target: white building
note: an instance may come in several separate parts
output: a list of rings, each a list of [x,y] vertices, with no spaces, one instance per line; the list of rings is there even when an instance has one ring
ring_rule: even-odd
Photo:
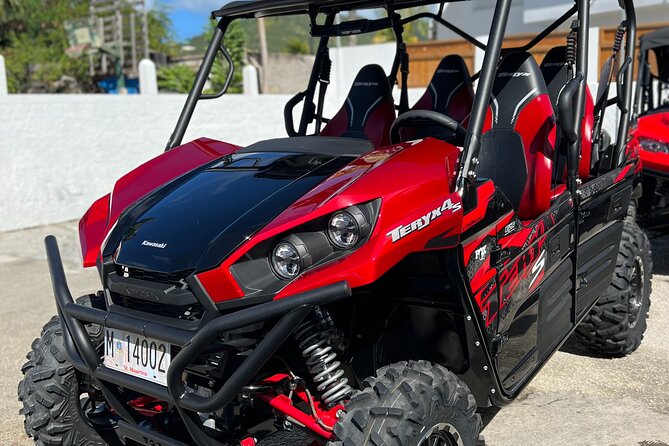
[[[530,33],[535,33],[543,29],[572,6],[574,1],[566,0],[514,0],[512,5],[507,26],[507,35]],[[495,4],[494,0],[472,0],[465,2],[455,2],[446,5],[445,18],[452,23],[475,36],[487,35]],[[669,0],[635,0],[638,26],[660,24],[669,22]],[[591,27],[609,28],[617,26],[621,19],[622,13],[617,0],[591,0]],[[439,27],[438,36],[440,40],[456,38],[455,34],[443,27]],[[562,27],[568,27],[568,23]]]

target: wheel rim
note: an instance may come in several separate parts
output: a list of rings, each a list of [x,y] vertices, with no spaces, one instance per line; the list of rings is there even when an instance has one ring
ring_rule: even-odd
[[[460,434],[456,428],[451,423],[443,422],[435,425],[430,429],[424,433],[417,446],[464,446],[464,443]]]
[[[640,256],[636,256],[630,276],[631,294],[628,300],[628,320],[629,328],[633,328],[637,325],[643,304],[644,295],[643,291],[644,264]]]

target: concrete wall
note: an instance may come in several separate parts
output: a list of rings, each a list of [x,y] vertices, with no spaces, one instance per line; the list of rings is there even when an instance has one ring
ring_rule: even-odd
[[[267,77],[268,93],[277,94],[294,94],[305,89],[308,83],[315,57],[312,55],[270,54],[266,73]]]
[[[95,199],[109,192],[118,178],[140,164],[162,153],[185,99],[183,95],[129,96],[99,95],[8,95],[0,98],[0,231],[10,230],[78,219]],[[257,96],[227,95],[220,99],[199,103],[184,141],[205,136],[243,145],[264,139],[284,136],[283,108],[290,95],[263,95]],[[326,106],[326,116],[332,116],[341,105],[352,81],[352,75],[339,78],[337,89],[332,88]],[[613,128],[616,113],[607,113],[605,128]],[[412,89],[409,96],[411,104],[423,93],[422,89]],[[591,85],[592,92],[596,92],[596,85]]]
[[[79,218],[94,200],[110,191],[116,179],[141,163],[161,153],[171,133],[185,99],[183,95],[134,96],[91,95],[11,95],[0,98],[0,231],[27,227]],[[262,139],[285,135],[282,113],[287,96],[265,95],[250,99],[239,95],[229,95],[217,100],[200,102],[184,141],[206,136],[244,145]]]

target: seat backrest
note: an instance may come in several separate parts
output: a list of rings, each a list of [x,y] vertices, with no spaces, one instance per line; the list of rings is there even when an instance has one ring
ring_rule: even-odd
[[[558,99],[563,87],[568,83],[572,76],[571,69],[567,56],[567,46],[559,46],[551,49],[547,52],[540,65],[540,69],[547,86],[548,91],[554,111],[556,117],[559,121]],[[561,136],[559,126],[556,130],[556,144],[553,159],[553,164],[552,183],[555,185],[564,183],[566,176],[566,161],[567,157],[568,141]]]
[[[425,92],[411,109],[416,110],[429,110],[444,114],[456,120],[466,128],[473,104],[474,96],[473,83],[468,69],[463,58],[458,55],[448,55],[441,60]],[[447,141],[454,139],[455,133],[438,126],[428,126],[416,128],[402,128],[401,133],[402,140],[406,140],[429,137],[438,138]]]
[[[547,52],[540,65],[540,69],[547,87],[556,116],[558,113],[557,102],[562,89],[572,77],[571,68],[567,56],[567,46],[559,46],[551,49]]]
[[[474,97],[473,83],[469,71],[463,58],[459,55],[448,55],[441,60],[425,92],[412,108],[412,110],[432,110],[449,116],[462,124],[470,116]]]
[[[480,149],[478,172],[480,176],[492,179],[508,198],[516,210],[519,218],[526,220],[534,219],[550,208],[552,162],[555,140],[555,117],[546,85],[536,62],[528,52],[517,52],[505,56],[499,65],[493,87],[491,102],[484,127],[485,132]]]
[[[369,140],[376,147],[381,147],[389,144],[389,130],[395,118],[395,110],[391,87],[383,68],[378,65],[372,64],[365,66],[360,70],[355,79],[343,106],[328,123],[320,133],[324,136],[339,136]]]

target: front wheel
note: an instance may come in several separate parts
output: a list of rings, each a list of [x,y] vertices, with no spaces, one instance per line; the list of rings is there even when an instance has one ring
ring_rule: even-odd
[[[335,426],[336,441],[329,443],[329,446],[379,445],[408,446],[472,446],[480,444],[481,417],[476,413],[476,402],[466,385],[447,369],[424,361],[394,364],[378,369],[377,376],[366,379],[367,387],[353,396],[346,406],[346,413]]]
[[[28,361],[22,367],[23,377],[18,386],[18,399],[23,403],[24,427],[27,434],[34,439],[37,445],[86,446],[100,446],[119,444],[118,440],[113,431],[115,423],[90,378],[79,373],[68,361],[65,352],[62,328],[58,317],[55,317],[44,326],[40,337],[33,342],[31,351],[27,357]],[[86,326],[91,336],[101,342],[102,331],[99,326]],[[77,299],[78,304],[95,305],[91,301],[95,296]]]

